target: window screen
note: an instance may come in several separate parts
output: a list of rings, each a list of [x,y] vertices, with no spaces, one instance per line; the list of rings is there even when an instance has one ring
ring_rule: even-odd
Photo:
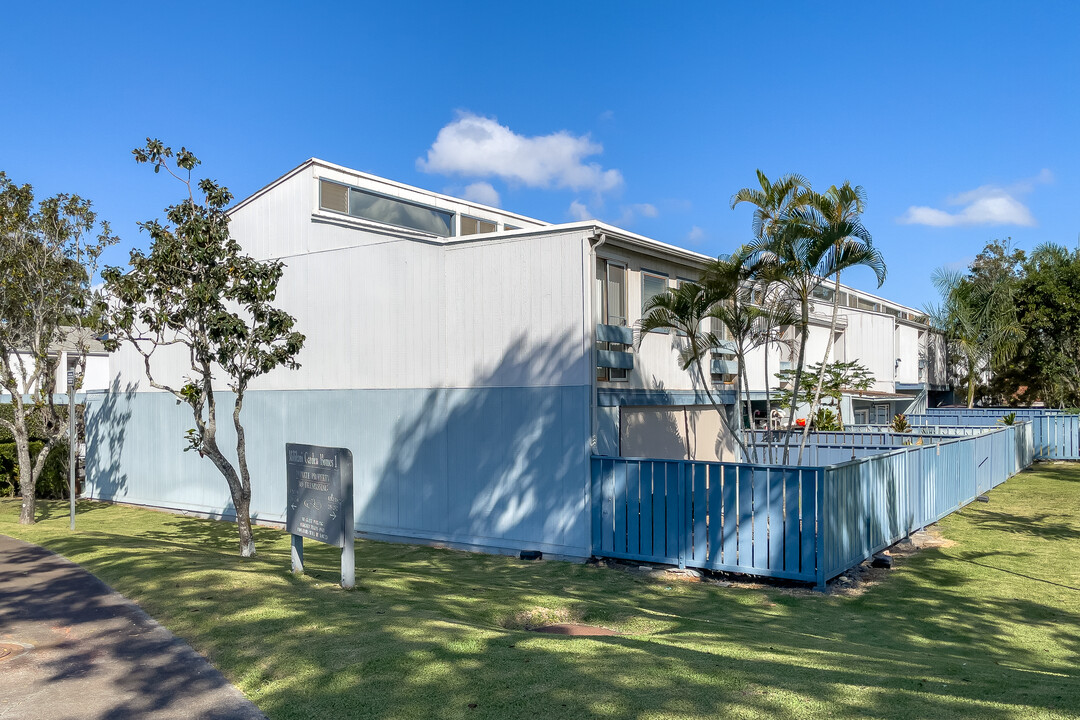
[[[626,303],[626,267],[610,264],[607,267],[607,286],[605,290],[606,298],[607,324],[626,326],[627,322]]]
[[[348,213],[348,187],[339,184],[323,180],[320,183],[320,207],[325,209],[343,213]]]
[[[649,301],[654,297],[667,291],[667,278],[662,276],[648,273],[642,273],[642,315],[644,316],[646,307]]]

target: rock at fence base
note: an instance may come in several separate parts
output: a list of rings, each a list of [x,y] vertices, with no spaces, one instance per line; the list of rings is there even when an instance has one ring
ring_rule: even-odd
[[[852,583],[852,579],[847,576],[841,576],[836,580],[840,584],[846,585]]]
[[[700,571],[689,568],[671,568],[666,571],[671,574],[692,578],[700,578],[701,574]]]
[[[980,495],[976,497],[976,501],[982,502],[985,503],[989,503],[990,499],[987,495]]]
[[[873,557],[872,567],[890,569],[893,567],[893,560],[891,556],[883,554],[878,554]]]

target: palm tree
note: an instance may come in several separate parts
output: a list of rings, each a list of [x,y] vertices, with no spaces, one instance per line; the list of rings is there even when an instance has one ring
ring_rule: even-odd
[[[832,186],[823,194],[812,193],[806,209],[797,211],[807,215],[806,219],[819,234],[818,243],[831,242],[831,247],[821,258],[819,270],[823,277],[834,276],[831,320],[825,351],[809,413],[813,417],[820,403],[825,374],[834,342],[839,303],[841,274],[844,270],[861,265],[874,270],[879,287],[883,284],[887,271],[882,254],[873,246],[870,234],[861,223],[861,215],[866,205],[866,195],[862,186],[852,187],[848,181],[841,186]],[[799,454],[800,460],[810,427],[808,422],[803,430]]]
[[[683,343],[679,351],[681,367],[693,377],[696,372],[711,404],[718,413],[724,431],[734,439],[740,449],[743,459],[747,457],[745,444],[733,429],[725,411],[715,395],[711,386],[710,372],[705,369],[704,363],[719,342],[714,333],[702,327],[713,308],[725,298],[701,283],[685,282],[675,289],[666,291],[650,298],[644,306],[642,319],[638,325],[638,347],[646,334],[653,330],[674,329],[682,336]]]
[[[796,174],[781,175],[774,183],[759,168],[756,172],[759,188],[742,188],[731,197],[730,204],[733,209],[743,202],[754,206],[752,228],[756,244],[760,244],[771,238],[791,231],[786,229],[792,222],[792,215],[810,200],[812,192],[809,182],[803,176]],[[751,250],[747,259],[754,267],[753,276],[759,279],[762,285],[763,299],[780,298],[784,294],[775,295],[769,292],[771,287],[781,282],[784,273],[778,264],[767,261],[760,255]],[[768,342],[766,342],[765,364],[767,403],[767,411],[771,420],[771,402],[768,398]],[[794,418],[793,408],[788,421],[789,428]],[[788,448],[785,442],[784,462],[787,462]]]
[[[952,351],[962,362],[967,376],[967,407],[973,407],[979,376],[1012,357],[1016,351],[1022,331],[1017,322],[1013,297],[1013,283],[1006,278],[994,277],[976,278],[939,268],[932,274],[932,281],[942,297],[941,305],[927,307],[926,311],[934,327],[945,334]]]
[[[766,346],[765,371],[768,375],[768,345],[775,341],[775,328],[794,322],[790,306],[776,300],[755,302],[755,291],[761,292],[754,279],[755,267],[749,261],[751,254],[749,246],[741,246],[733,255],[720,257],[706,266],[701,282],[715,297],[726,298],[713,306],[707,317],[717,320],[725,329],[738,365],[740,395],[744,398],[745,416],[748,420],[753,417],[747,368],[747,354],[756,348]],[[758,462],[757,443],[752,441],[750,461]],[[766,376],[766,414],[771,415],[771,404],[768,399],[768,380]],[[769,462],[772,460],[771,435],[769,445]]]
[[[792,211],[805,205],[810,197],[811,190],[809,182],[802,176],[797,174],[782,175],[773,183],[759,168],[756,172],[760,188],[744,188],[735,193],[730,200],[731,209],[742,203],[749,203],[755,207],[752,224],[754,238],[761,239],[771,235],[787,221]]]
[[[859,227],[849,221],[822,224],[814,212],[796,208],[784,224],[778,227],[775,233],[757,242],[753,247],[754,262],[776,281],[799,307],[800,313],[797,325],[800,337],[793,387],[793,397],[798,398],[802,379],[809,328],[809,310],[814,291],[831,275],[840,270],[859,264],[868,264],[883,276],[884,266],[879,252],[858,242],[848,242],[843,239],[859,231]],[[792,403],[789,413],[788,426],[793,423],[797,403]],[[789,462],[789,437],[785,442],[783,462]],[[808,430],[804,430],[798,462],[801,462],[801,455]]]
[[[749,387],[746,377],[746,356],[760,310],[752,304],[753,287],[749,283],[749,269],[745,263],[746,256],[741,248],[730,256],[722,256],[707,265],[701,283],[713,297],[722,298],[707,311],[706,319],[716,319],[725,329],[738,366],[738,395],[744,402],[745,418],[752,417]],[[758,460],[756,443],[751,442],[751,455],[748,459],[755,464]],[[743,429],[743,422],[738,425]]]

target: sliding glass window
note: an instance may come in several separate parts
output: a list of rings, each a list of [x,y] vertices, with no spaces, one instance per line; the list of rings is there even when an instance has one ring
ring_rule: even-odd
[[[346,213],[353,216],[377,222],[415,230],[443,237],[453,236],[454,217],[452,213],[324,180],[320,180],[320,205],[322,209]]]

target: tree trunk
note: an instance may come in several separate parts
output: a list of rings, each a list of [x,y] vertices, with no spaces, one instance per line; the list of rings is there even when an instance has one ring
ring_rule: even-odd
[[[256,551],[250,518],[250,492],[242,492],[239,498],[234,498],[234,504],[236,508],[240,547],[240,556],[246,558],[255,557]]]
[[[246,438],[244,429],[240,421],[240,415],[244,399],[244,389],[241,385],[237,392],[233,413],[233,421],[237,439],[237,453],[240,476],[240,499],[234,498],[234,503],[237,508],[237,520],[239,528],[241,552],[241,557],[254,557],[256,553],[250,519],[250,508],[251,488],[250,475],[246,455]]]
[[[30,525],[35,523],[36,497],[36,485],[33,474],[33,464],[30,453],[29,437],[25,431],[26,424],[24,417],[22,421],[16,420],[16,430],[13,434],[16,447],[16,455],[18,460],[21,501],[19,524]]]
[[[820,403],[822,387],[829,359],[834,341],[835,330],[838,314],[838,306],[840,282],[840,273],[836,272],[835,279],[833,305],[830,328],[823,361],[819,372],[817,385],[809,412],[809,418],[813,418]],[[810,428],[809,420],[803,430],[799,449],[798,462],[800,465]]]
[[[800,346],[797,361],[795,377],[793,382],[792,405],[789,413],[788,430],[785,434],[785,440],[783,458],[783,464],[788,464],[789,460],[790,432],[798,402],[798,393],[800,388],[804,358],[807,341],[809,321],[808,316],[808,299],[802,299]]]
[[[764,365],[765,377],[764,382],[764,386],[766,402],[766,416],[767,430],[766,434],[767,460],[770,465],[775,461],[773,449],[773,437],[771,397],[769,386],[769,348],[768,333],[766,335]]]
[[[250,506],[250,488],[244,489],[235,469],[218,447],[214,433],[207,434],[209,426],[204,430],[201,450],[214,464],[226,479],[237,518],[240,544],[240,553],[242,557],[254,557],[255,549],[249,514]]]
[[[702,378],[703,386],[712,406],[718,413],[722,425],[732,437],[738,446],[744,462],[748,457],[746,447],[740,439],[738,433],[733,430],[724,410],[714,397],[707,375],[704,371],[702,358],[698,358],[697,367],[698,371]]]
[[[746,369],[746,362],[745,353],[741,348],[738,356],[739,368],[739,374],[740,394],[744,394],[745,402],[746,420],[750,426],[748,434],[750,440],[751,454],[751,461],[756,464],[758,461],[758,452],[756,438],[756,430],[754,426],[752,412],[752,404],[750,396],[750,391]]]

